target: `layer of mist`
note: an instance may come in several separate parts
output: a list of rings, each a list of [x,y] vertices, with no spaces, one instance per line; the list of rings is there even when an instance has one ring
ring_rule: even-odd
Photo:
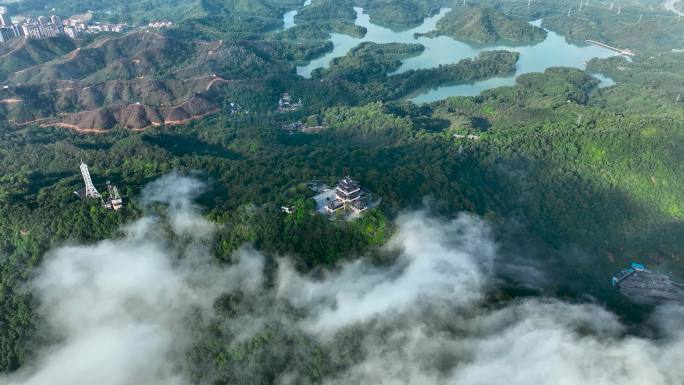
[[[242,367],[245,373],[269,372],[268,382],[279,384],[478,384],[620,384],[684,384],[684,309],[660,307],[649,322],[658,339],[629,335],[616,315],[595,304],[569,304],[553,298],[491,300],[497,289],[492,273],[501,255],[485,221],[465,213],[450,221],[433,218],[421,211],[401,215],[396,222],[397,231],[384,250],[397,256],[392,266],[377,266],[363,260],[348,263],[315,279],[297,272],[287,257],[279,258],[273,280],[266,279],[266,257],[247,246],[236,253],[233,265],[220,265],[211,256],[211,241],[216,226],[203,218],[193,202],[204,186],[196,180],[171,173],[145,188],[142,201],[151,207],[164,206],[163,214],[149,215],[124,228],[122,237],[92,244],[63,246],[49,253],[43,268],[29,286],[41,303],[40,311],[55,342],[36,348],[35,358],[18,372],[0,378],[0,385],[94,384],[107,385],[141,384],[246,383],[245,378],[221,379],[217,361],[207,358],[205,376],[193,375],[188,363],[189,352],[197,350],[197,330],[212,327],[232,331],[226,349],[243,343],[277,322],[282,328],[316,344],[335,368],[318,377],[302,372],[309,362],[287,364],[282,370],[274,363]],[[229,317],[217,310],[216,301],[239,297],[245,302]],[[339,343],[346,334],[353,334],[357,345],[351,357],[340,358],[349,350]],[[297,347],[267,341],[264,349],[283,350],[285,355],[295,355]],[[303,355],[301,361],[320,359]]]

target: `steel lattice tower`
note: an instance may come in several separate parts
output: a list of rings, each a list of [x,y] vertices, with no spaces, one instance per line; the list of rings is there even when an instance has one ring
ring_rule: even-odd
[[[100,194],[95,187],[92,182],[88,167],[86,164],[81,161],[80,169],[85,183],[85,192],[84,196],[87,198],[101,198]]]

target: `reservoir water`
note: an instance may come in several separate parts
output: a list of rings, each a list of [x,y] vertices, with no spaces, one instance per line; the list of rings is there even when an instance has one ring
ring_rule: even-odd
[[[284,24],[283,30],[286,30],[295,26],[296,25],[294,17],[298,14],[297,10],[293,10],[284,14],[283,18]],[[310,5],[311,1],[312,0],[306,0],[303,5],[303,7]]]
[[[571,43],[559,34],[549,31],[546,39],[542,42],[524,45],[500,43],[489,45],[477,45],[456,40],[450,37],[442,36],[434,38],[422,37],[413,37],[417,33],[425,33],[434,30],[437,23],[449,10],[445,8],[433,17],[426,18],[421,26],[403,31],[396,31],[371,23],[369,15],[360,8],[355,8],[357,15],[356,24],[365,27],[368,32],[363,38],[358,38],[336,33],[330,34],[334,49],[325,55],[297,68],[297,74],[309,79],[313,70],[322,67],[327,68],[333,59],[344,56],[354,47],[363,42],[388,43],[419,43],[426,47],[422,54],[404,60],[402,65],[395,73],[399,73],[414,69],[436,68],[440,65],[456,63],[463,59],[476,57],[480,52],[488,50],[505,50],[519,52],[520,57],[515,74],[509,77],[498,77],[472,83],[448,84],[433,88],[420,90],[404,98],[419,103],[431,102],[453,96],[476,96],[486,89],[515,84],[515,78],[522,74],[533,72],[542,72],[550,67],[562,66],[585,69],[588,61],[593,58],[606,58],[616,55],[611,50],[592,45],[580,45]],[[601,76],[602,85],[612,85],[611,80]],[[541,26],[541,19],[531,24]]]

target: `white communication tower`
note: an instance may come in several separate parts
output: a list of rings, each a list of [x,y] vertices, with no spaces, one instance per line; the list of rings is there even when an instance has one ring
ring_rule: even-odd
[[[101,198],[100,194],[95,187],[92,182],[88,167],[82,160],[81,163],[80,168],[85,184],[84,197],[89,198]]]

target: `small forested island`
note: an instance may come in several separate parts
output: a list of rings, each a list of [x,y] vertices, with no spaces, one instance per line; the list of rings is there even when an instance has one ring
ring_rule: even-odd
[[[438,13],[442,4],[447,4],[438,1],[422,0],[417,1],[413,0],[360,0],[355,2],[359,6],[369,13],[371,21],[374,23],[387,26],[394,29],[404,29],[414,27],[420,25],[425,18],[433,16]]]
[[[354,48],[344,57],[333,59],[328,69],[320,69],[316,70],[316,77],[330,77],[339,78],[355,82],[366,82],[370,80],[384,80],[388,74],[397,70],[401,65],[403,59],[423,52],[424,48],[421,44],[403,44],[399,43],[385,44],[378,44],[370,42],[365,42]]]
[[[448,36],[482,44],[493,43],[504,40],[514,42],[530,42],[541,41],[546,38],[547,32],[543,29],[507,15],[485,6],[460,6],[453,9],[437,22],[437,26],[435,30],[421,35],[430,37],[439,36]]]
[[[310,5],[299,11],[295,18],[296,20],[309,22],[334,20],[337,21],[348,21],[353,22],[356,17],[356,13],[353,8],[353,3],[348,0],[312,0]]]

